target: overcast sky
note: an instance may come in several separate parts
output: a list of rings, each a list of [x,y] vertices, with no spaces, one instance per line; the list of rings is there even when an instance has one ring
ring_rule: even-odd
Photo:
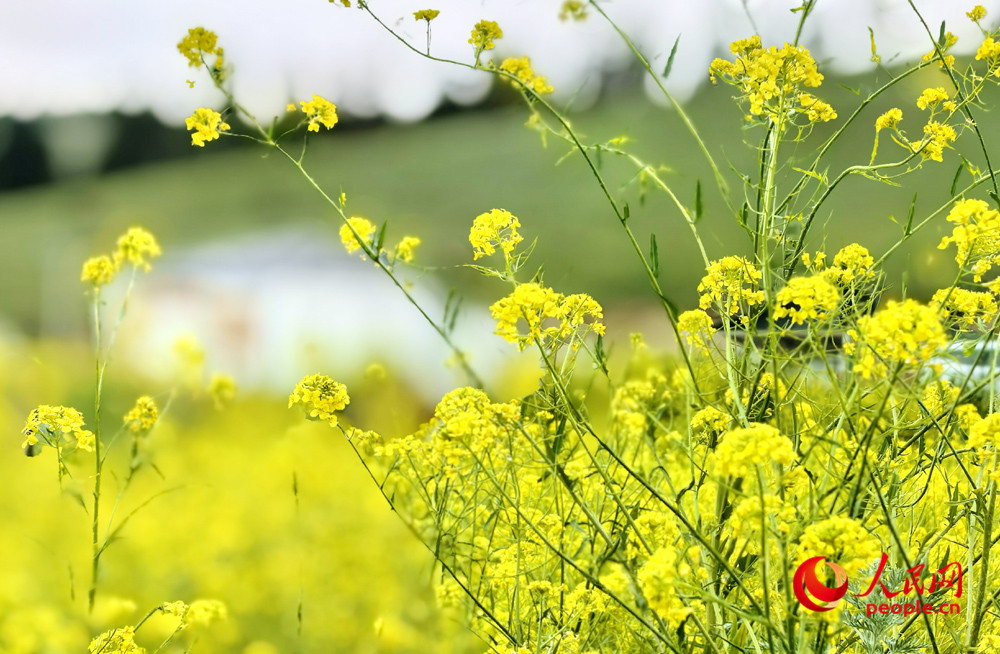
[[[202,26],[217,32],[235,71],[232,82],[238,98],[260,117],[281,113],[289,100],[308,99],[312,92],[325,96],[346,113],[364,116],[384,115],[396,120],[417,120],[429,114],[444,98],[473,103],[488,91],[488,75],[426,61],[405,49],[363,12],[323,0],[86,0],[0,0],[0,114],[21,118],[89,112],[153,110],[163,121],[179,122],[196,107],[221,104],[203,73],[188,68],[175,46],[189,27]],[[465,61],[472,60],[472,46],[466,42],[472,25],[481,18],[497,20],[504,32],[494,57],[531,55],[535,70],[547,76],[562,101],[574,96],[582,103],[597,95],[601,69],[613,70],[629,60],[624,46],[599,15],[580,23],[558,21],[559,0],[369,0],[374,12],[418,46],[425,43],[424,23],[415,23],[412,11],[435,7],[442,12],[433,23],[432,53]],[[759,31],[767,44],[793,39],[797,15],[789,11],[796,3],[785,0],[606,0],[601,4],[661,67],[677,35],[681,37],[668,87],[682,99],[707,80],[707,65],[732,40]],[[926,36],[906,0],[820,0],[801,41],[812,49],[824,72],[860,72],[871,66],[868,27],[872,26],[883,61],[897,54],[908,58],[930,50]],[[973,5],[954,0],[916,0],[935,33],[943,18],[959,37],[962,51],[974,51],[982,37],[963,14]],[[985,0],[989,25],[1000,21],[1000,0]],[[189,90],[186,79],[197,81]]]

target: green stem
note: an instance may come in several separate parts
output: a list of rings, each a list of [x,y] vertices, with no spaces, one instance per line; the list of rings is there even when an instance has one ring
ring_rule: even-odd
[[[102,363],[100,304],[100,288],[96,287],[93,298],[93,315],[95,331],[95,389],[94,412],[94,426],[95,442],[94,446],[95,460],[95,475],[93,495],[92,524],[92,542],[91,585],[88,591],[88,611],[92,614],[95,602],[99,569],[100,550],[99,541],[99,508],[103,462],[101,454],[101,406],[103,382],[105,367]]]

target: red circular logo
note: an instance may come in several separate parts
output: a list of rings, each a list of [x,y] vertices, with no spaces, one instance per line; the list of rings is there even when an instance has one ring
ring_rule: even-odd
[[[833,610],[848,591],[848,580],[846,572],[842,567],[826,560],[825,565],[834,572],[836,587],[830,588],[818,579],[816,570],[820,563],[825,561],[825,556],[816,556],[805,561],[797,568],[793,580],[793,589],[796,597],[802,606],[816,612],[821,612]]]

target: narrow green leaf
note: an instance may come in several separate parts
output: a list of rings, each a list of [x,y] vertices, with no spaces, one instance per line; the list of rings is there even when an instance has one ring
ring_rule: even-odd
[[[702,188],[699,179],[696,183],[696,194],[694,212],[694,216],[695,222],[701,219],[704,209],[703,203]]]
[[[954,198],[956,191],[961,173],[965,166],[961,164],[957,167],[951,184],[950,191],[950,195]]]
[[[669,55],[662,76],[665,80],[668,77],[671,71],[678,46],[680,37],[680,33],[676,38]]]
[[[386,229],[387,229],[387,221],[384,221],[381,226],[377,234],[376,240],[373,245],[373,249],[375,250],[376,254],[382,251],[384,242]]]
[[[746,227],[748,225],[749,207],[748,203],[745,202],[740,211],[738,218],[738,222],[741,226]]]
[[[943,48],[946,42],[946,24],[944,20],[942,20],[940,27],[938,41],[939,46]]]
[[[980,171],[979,167],[973,164],[960,153],[958,153],[967,170],[974,176],[978,176]]]
[[[626,202],[623,207],[623,220],[626,221],[630,218],[630,210],[629,206]]]
[[[602,334],[598,334],[595,346],[595,354],[596,362],[600,369],[607,372],[607,356],[604,344],[604,338]]]
[[[458,296],[457,300],[454,304],[450,318],[447,324],[447,331],[450,333],[454,332],[454,330],[458,317],[463,298],[460,296]]]
[[[915,193],[911,202],[908,212],[906,225],[904,229],[904,235],[908,236],[912,234],[912,227],[914,219],[915,213],[915,204],[917,197],[917,193]]]
[[[658,249],[655,234],[651,233],[650,236],[650,257],[651,267],[654,277],[659,278],[659,268]]]

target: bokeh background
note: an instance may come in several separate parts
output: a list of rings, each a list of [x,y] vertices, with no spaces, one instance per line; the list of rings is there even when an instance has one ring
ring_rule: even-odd
[[[430,417],[436,399],[463,380],[446,362],[449,353],[379,271],[342,251],[335,215],[290,166],[251,143],[229,137],[194,149],[182,122],[197,106],[223,107],[204,72],[189,68],[175,47],[188,28],[201,25],[220,34],[236,97],[259,117],[283,116],[285,104],[319,94],[337,104],[341,123],[310,141],[306,165],[331,194],[347,193],[349,213],[387,222],[390,241],[409,233],[421,237],[417,268],[405,274],[432,314],[441,315],[450,291],[465,298],[455,337],[502,398],[529,391],[537,372],[492,334],[487,306],[507,291],[463,265],[472,261],[467,232],[475,215],[499,206],[518,215],[548,284],[564,293],[589,292],[605,307],[612,346],[624,350],[633,331],[655,346],[669,346],[670,332],[627,242],[582,161],[523,126],[528,114],[515,93],[483,73],[424,60],[410,52],[362,11],[319,0],[139,3],[42,1],[0,5],[0,385],[0,476],[0,641],[5,651],[76,651],[108,623],[129,623],[128,601],[141,613],[162,601],[209,596],[226,600],[232,615],[209,639],[216,651],[480,651],[484,649],[434,608],[431,557],[398,523],[339,433],[308,424],[282,404],[302,375],[322,371],[348,383],[353,397],[347,421],[397,437]],[[711,175],[688,133],[607,23],[593,12],[584,22],[558,20],[560,0],[449,0],[429,4],[372,0],[374,13],[421,49],[427,35],[411,12],[432,6],[442,13],[432,24],[431,52],[442,57],[471,62],[470,27],[481,18],[496,20],[505,32],[492,56],[527,56],[555,88],[554,101],[593,143],[623,136],[642,159],[663,166],[665,178],[690,206],[699,180],[705,190],[702,230],[713,258],[746,250],[738,227],[712,190]],[[18,448],[23,417],[38,403],[77,405],[92,420],[91,330],[79,270],[85,257],[110,250],[118,233],[139,224],[157,235],[165,253],[135,290],[112,362],[105,420],[113,423],[141,393],[170,404],[151,451],[160,471],[129,491],[133,509],[164,488],[180,489],[144,508],[109,552],[102,587],[124,603],[88,618],[80,600],[86,588],[87,517],[56,482],[52,456],[28,461]],[[719,161],[735,170],[752,171],[756,153],[728,87],[708,84],[707,65],[735,39],[758,32],[767,44],[792,40],[799,16],[790,2],[721,0],[701,3],[619,0],[601,3],[660,72],[678,44],[666,87],[683,103]],[[901,67],[932,48],[926,32],[906,0],[819,0],[801,36],[827,77],[821,95],[844,117]],[[918,219],[944,203],[960,162],[952,152],[943,164],[928,164],[900,189],[857,177],[844,182],[827,204],[812,248],[832,250],[857,240],[878,255],[899,238],[911,201]],[[691,308],[703,272],[687,227],[665,197],[641,193],[628,168],[608,159],[604,171],[631,208],[633,230],[659,240],[664,290],[679,306]],[[954,261],[935,247],[946,229],[942,218],[888,259],[889,294],[927,297],[954,275]],[[949,86],[943,74],[933,66],[905,80],[870,107],[828,158],[830,173],[869,159],[876,115],[895,105],[916,116],[915,98],[926,86]],[[960,38],[954,52],[968,59],[982,38],[960,2],[915,1],[936,36],[942,22]],[[205,394],[202,382],[215,370],[231,374],[241,389],[235,404],[219,411]],[[836,122],[798,143],[792,161],[806,162]],[[978,151],[967,142],[957,148],[981,166]],[[992,25],[1000,2],[983,2]],[[983,122],[988,142],[1000,138],[995,127]],[[882,60],[873,63],[869,27]],[[74,484],[90,483],[82,467]]]

